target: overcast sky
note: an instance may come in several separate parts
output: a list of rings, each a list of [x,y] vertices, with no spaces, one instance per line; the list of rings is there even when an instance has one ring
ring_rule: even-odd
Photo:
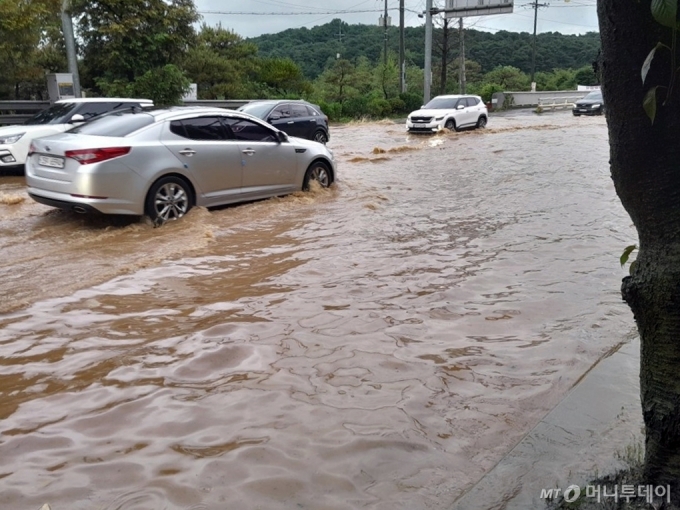
[[[214,25],[220,22],[224,28],[231,29],[243,37],[255,37],[262,34],[275,33],[291,28],[312,27],[325,24],[338,17],[348,24],[376,24],[385,6],[385,0],[334,0],[330,2],[322,2],[318,0],[194,0],[198,10],[207,24]],[[577,34],[598,30],[596,0],[538,0],[540,4],[551,4],[538,10],[538,32],[559,32],[567,34]],[[533,10],[530,6],[533,0],[514,0],[514,13],[464,19],[466,25],[481,30],[489,31],[506,30],[520,32],[533,32]],[[405,26],[416,26],[424,23],[424,19],[418,18],[418,13],[424,11],[427,0],[405,0]],[[389,15],[394,26],[399,26],[399,0],[387,0]],[[444,7],[444,0],[433,0],[434,5]]]

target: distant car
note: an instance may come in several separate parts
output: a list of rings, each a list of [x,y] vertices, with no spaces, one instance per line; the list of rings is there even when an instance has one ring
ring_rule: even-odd
[[[575,103],[572,110],[574,116],[587,115],[602,115],[604,111],[604,102],[601,90],[594,90]]]
[[[488,110],[481,97],[472,95],[442,95],[434,98],[420,109],[409,114],[406,125],[409,132],[436,132],[444,129],[459,130],[468,127],[482,128],[486,126],[488,118]]]
[[[37,202],[82,213],[148,215],[156,224],[180,218],[194,206],[208,207],[267,198],[308,189],[312,180],[327,188],[336,178],[336,168],[332,152],[319,143],[291,137],[251,115],[218,108],[176,107],[167,109],[112,112],[64,133],[37,139],[32,142],[26,166],[27,192]]]
[[[31,141],[35,138],[63,132],[81,123],[101,114],[118,109],[136,106],[145,107],[153,107],[153,102],[147,99],[111,98],[76,98],[59,100],[50,107],[27,120],[24,124],[0,127],[0,169],[11,167],[12,168],[22,169],[25,163]]]
[[[249,103],[239,108],[238,110],[255,116],[269,123],[275,127],[291,136],[313,140],[325,144],[330,140],[330,134],[327,116],[322,112],[320,106],[300,100],[258,100]]]

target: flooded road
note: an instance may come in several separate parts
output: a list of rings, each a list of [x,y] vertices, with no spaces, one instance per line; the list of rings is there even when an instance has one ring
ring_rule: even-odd
[[[359,123],[335,127],[330,145],[338,161],[340,181],[330,189],[211,211],[196,208],[185,218],[156,229],[141,219],[81,217],[34,203],[26,196],[23,177],[0,177],[0,442],[0,509],[38,508],[48,502],[53,510],[244,509],[447,509],[505,455],[599,359],[634,336],[633,317],[621,300],[619,254],[637,238],[609,177],[607,132],[604,118],[573,118],[569,112],[545,115],[494,116],[485,130],[414,137],[393,123]]]

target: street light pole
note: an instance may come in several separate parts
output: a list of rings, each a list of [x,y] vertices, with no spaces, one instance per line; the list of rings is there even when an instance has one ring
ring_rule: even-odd
[[[432,45],[432,8],[433,0],[426,0],[425,25],[425,39],[424,84],[424,91],[423,104],[429,103],[430,98],[431,78],[432,80],[431,71]]]
[[[385,0],[384,15],[384,64],[386,70],[387,64],[388,40],[388,0]]]
[[[532,54],[531,77],[531,85],[532,91],[535,91],[535,70],[536,50],[537,28],[537,16],[539,7],[547,7],[549,4],[539,4],[538,0],[534,0],[534,1],[531,5],[534,10],[534,25],[532,47]]]
[[[405,68],[405,52],[404,29],[405,8],[404,4],[404,0],[400,0],[400,28],[399,51],[399,64],[400,86],[400,93],[406,93]]]
[[[74,94],[77,98],[81,97],[80,83],[77,62],[77,58],[75,46],[75,41],[72,21],[70,13],[70,4],[69,0],[62,0],[61,16],[63,33],[65,41],[68,65],[68,69],[73,77],[73,84]]]
[[[461,94],[466,94],[466,81],[465,58],[465,45],[464,41],[463,20],[462,16],[459,20],[460,51],[459,60],[459,69],[460,91]]]

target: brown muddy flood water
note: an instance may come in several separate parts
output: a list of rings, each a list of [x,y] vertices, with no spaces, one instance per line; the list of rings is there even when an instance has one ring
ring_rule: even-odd
[[[577,118],[563,114],[492,117],[487,130],[432,136],[410,136],[394,123],[359,123],[334,128],[331,144],[339,163],[340,182],[331,189],[212,211],[196,209],[183,219],[157,229],[138,219],[86,217],[54,210],[29,200],[21,177],[0,177],[0,402],[0,509],[35,509],[48,502],[53,510],[240,509],[447,509],[525,435],[604,354],[633,337],[633,319],[620,298],[619,254],[637,239],[609,178],[606,123],[603,118]]]

